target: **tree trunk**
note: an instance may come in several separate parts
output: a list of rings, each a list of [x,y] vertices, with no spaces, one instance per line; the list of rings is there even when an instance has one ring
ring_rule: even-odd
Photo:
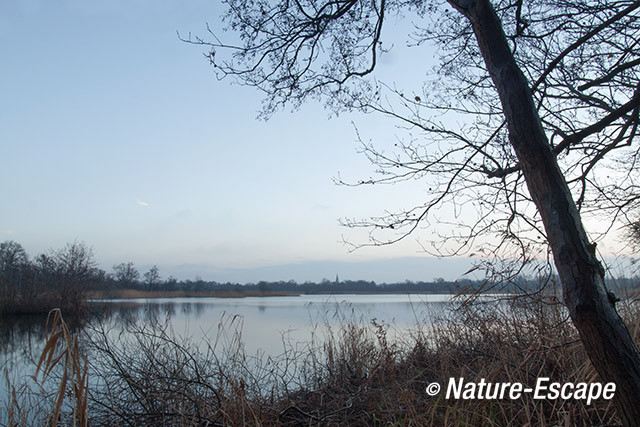
[[[564,300],[590,360],[603,381],[616,383],[615,400],[619,414],[625,425],[636,425],[640,420],[640,354],[629,332],[609,298],[604,285],[604,270],[595,255],[595,245],[590,244],[574,201],[542,127],[526,78],[515,62],[499,19],[488,0],[449,0],[453,7],[469,19],[488,70],[498,92],[507,122],[510,142],[517,156],[531,196],[541,216],[553,254],[555,264],[563,286]]]

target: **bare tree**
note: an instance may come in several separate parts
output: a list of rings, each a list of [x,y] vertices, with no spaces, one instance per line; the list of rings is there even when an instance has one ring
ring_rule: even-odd
[[[60,307],[65,312],[72,311],[77,304],[86,300],[86,293],[94,284],[100,276],[94,256],[93,249],[84,243],[85,242],[77,242],[69,243],[62,249],[53,252],[51,258],[54,263],[54,286],[56,286],[60,301]]]
[[[29,262],[28,256],[22,245],[13,241],[6,241],[0,244],[0,275],[11,274],[16,269]]]
[[[637,249],[640,248],[640,219],[633,221],[628,225],[627,236],[628,234],[628,239],[633,247]]]
[[[117,282],[119,287],[123,288],[132,287],[137,287],[139,282],[140,276],[138,271],[132,262],[122,263],[113,266],[113,271],[114,277]]]
[[[227,0],[226,23],[241,37],[238,45],[224,44],[211,31],[212,42],[199,37],[187,41],[209,46],[207,57],[222,77],[229,76],[265,92],[265,116],[288,103],[296,106],[310,98],[323,98],[331,108],[376,112],[398,119],[409,132],[389,152],[363,140],[363,151],[377,167],[377,176],[353,185],[368,185],[425,179],[431,191],[423,204],[365,219],[345,221],[348,226],[369,228],[371,245],[392,244],[437,219],[438,209],[453,205],[453,221],[439,221],[451,227],[431,246],[436,253],[457,254],[478,249],[478,238],[496,258],[518,255],[523,264],[550,252],[562,283],[565,303],[592,362],[603,379],[616,382],[618,412],[628,426],[640,417],[640,355],[604,286],[604,270],[596,255],[596,241],[619,224],[639,203],[636,165],[640,151],[633,144],[637,141],[640,105],[640,0],[494,0],[403,1],[399,0],[333,0],[255,1]],[[436,45],[441,61],[435,76],[416,91],[373,78],[378,59],[385,51],[383,26],[391,15],[410,15],[416,26],[410,35],[414,47]],[[582,220],[593,218],[606,225],[587,234]],[[462,206],[476,218],[455,221]]]
[[[29,265],[29,261],[28,256],[22,245],[13,241],[6,241],[0,244],[0,287],[3,297],[0,306],[0,312],[2,312],[2,305],[15,304],[19,295],[23,294],[26,271]]]
[[[147,290],[157,290],[157,289],[161,283],[161,277],[159,273],[159,269],[155,264],[147,271],[143,275],[144,282]]]

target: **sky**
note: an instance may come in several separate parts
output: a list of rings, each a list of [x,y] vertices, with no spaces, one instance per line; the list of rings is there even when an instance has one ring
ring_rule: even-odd
[[[141,0],[21,0],[0,3],[0,189],[3,197],[0,213],[0,241],[13,240],[23,245],[31,257],[79,240],[92,247],[99,265],[108,271],[117,263],[130,261],[143,269],[157,263],[163,276],[246,281],[332,278],[343,268],[351,278],[373,280],[430,280],[435,277],[457,278],[468,264],[427,259],[414,239],[389,247],[364,249],[351,253],[342,238],[362,243],[366,237],[338,225],[339,218],[364,217],[420,200],[420,191],[397,187],[353,189],[334,185],[336,175],[355,180],[372,175],[372,165],[358,152],[354,125],[379,138],[393,138],[393,125],[379,118],[353,113],[331,118],[321,104],[308,103],[299,110],[278,112],[268,122],[257,120],[261,97],[257,90],[217,79],[203,55],[204,48],[182,43],[176,33],[205,35],[206,23],[220,29],[221,7],[217,1],[193,0],[181,2]],[[417,257],[425,264],[403,269],[397,259]],[[381,65],[397,68],[390,54]]]
[[[352,250],[342,242],[365,243],[367,234],[340,226],[340,218],[362,218],[418,204],[425,199],[428,183],[353,188],[335,185],[333,179],[339,175],[352,182],[371,177],[375,169],[358,150],[356,127],[364,140],[392,144],[397,136],[395,122],[363,113],[344,113],[332,118],[320,103],[308,102],[296,111],[279,111],[267,121],[256,120],[262,101],[258,90],[217,79],[204,54],[207,49],[182,42],[176,33],[206,36],[207,23],[221,36],[221,3],[207,0],[170,1],[152,0],[21,0],[0,2],[0,195],[0,241],[15,240],[33,257],[78,240],[92,247],[99,266],[108,271],[120,262],[133,262],[142,272],[157,264],[162,275],[186,279],[198,276],[206,280],[253,282],[260,280],[316,280],[336,278],[385,281],[457,279],[473,265],[469,259],[434,259],[427,256],[416,240],[434,231],[426,229],[396,245]],[[404,52],[406,35],[389,31],[382,38],[394,49],[380,57],[377,74],[412,90],[413,83],[419,85],[435,62],[429,51]],[[391,22],[388,27],[406,31],[406,23]]]

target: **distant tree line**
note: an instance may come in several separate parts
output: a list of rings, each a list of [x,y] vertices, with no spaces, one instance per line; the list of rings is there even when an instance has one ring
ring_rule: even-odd
[[[14,241],[6,241],[0,244],[0,307],[0,315],[16,313],[35,313],[46,312],[55,307],[59,307],[66,313],[76,313],[83,310],[86,304],[86,292],[106,279],[105,273],[97,268],[92,250],[83,243],[75,242],[67,245],[61,249],[39,255],[31,260],[22,246]]]
[[[190,294],[202,292],[267,293],[272,292],[305,294],[374,293],[446,293],[482,291],[486,289],[498,289],[502,292],[523,292],[540,289],[539,279],[519,277],[507,283],[495,284],[486,288],[485,281],[461,279],[454,281],[436,278],[430,281],[409,281],[378,284],[374,281],[356,280],[330,280],[324,279],[319,282],[273,281],[262,281],[244,284],[229,282],[206,281],[201,278],[178,280],[172,276],[163,278],[158,267],[154,265],[142,275],[132,262],[121,263],[113,266],[110,273],[97,267],[92,249],[82,242],[69,243],[62,249],[50,251],[31,259],[21,245],[13,241],[4,241],[0,246],[0,315],[24,313],[42,313],[58,306],[65,313],[77,313],[85,309],[87,298],[92,291],[98,291],[109,297],[109,292],[127,289],[149,291],[180,291]]]

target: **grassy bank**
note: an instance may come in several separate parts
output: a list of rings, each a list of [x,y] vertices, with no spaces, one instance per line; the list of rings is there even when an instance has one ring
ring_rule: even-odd
[[[174,291],[127,289],[115,289],[111,290],[100,290],[90,291],[86,294],[88,299],[138,299],[161,298],[207,298],[211,297],[220,298],[264,297],[295,296],[303,295],[299,292],[289,291],[263,291],[250,289],[248,290],[216,290],[184,291],[178,290]],[[328,294],[335,295],[390,295],[405,294],[408,292],[397,292],[391,291],[369,292],[362,291],[358,292],[339,292],[317,293],[309,293],[309,295],[324,295]],[[440,293],[424,292],[413,292],[410,294],[421,295],[432,295]]]
[[[63,291],[51,291],[45,290],[24,295],[0,295],[0,319],[10,318],[17,316],[26,316],[39,315],[46,316],[47,313],[54,308],[59,308],[69,316],[80,316],[86,313],[87,305],[87,293],[79,289],[76,288]]]
[[[113,290],[104,290],[92,291],[88,293],[88,299],[135,299],[158,298],[173,298],[196,297],[207,298],[205,297],[228,298],[257,297],[288,296],[296,296],[300,293],[279,291],[257,291],[253,290],[241,291],[233,291],[225,290],[217,291],[213,290],[201,291],[162,291],[158,290],[150,291],[135,289],[115,289]]]
[[[456,310],[408,334],[390,334],[392,326],[373,322],[363,324],[344,315],[340,327],[328,327],[323,337],[303,346],[285,342],[282,355],[275,357],[250,356],[243,350],[241,329],[235,318],[217,327],[217,333],[206,346],[175,337],[162,322],[137,323],[126,326],[136,339],[123,342],[108,330],[97,328],[83,347],[87,355],[89,386],[86,396],[65,395],[70,409],[77,402],[87,402],[82,409],[91,425],[455,425],[501,426],[508,425],[617,425],[613,402],[600,399],[588,405],[584,400],[535,399],[531,393],[514,400],[446,399],[443,392],[431,397],[425,391],[427,385],[437,381],[444,389],[450,378],[464,378],[465,382],[520,383],[533,388],[537,378],[544,377],[559,383],[602,382],[587,359],[576,332],[567,319],[566,311],[554,298],[518,300],[501,304],[477,303]],[[640,313],[633,298],[617,305],[635,338],[639,335]],[[43,415],[28,412],[37,406],[22,404],[18,392],[14,403],[8,405],[15,420]],[[84,362],[79,350],[72,346],[73,359],[80,368]],[[66,423],[73,424],[73,414],[71,409],[60,416]],[[68,391],[79,389],[69,373]],[[38,400],[31,394],[31,402],[47,401],[43,395]]]

